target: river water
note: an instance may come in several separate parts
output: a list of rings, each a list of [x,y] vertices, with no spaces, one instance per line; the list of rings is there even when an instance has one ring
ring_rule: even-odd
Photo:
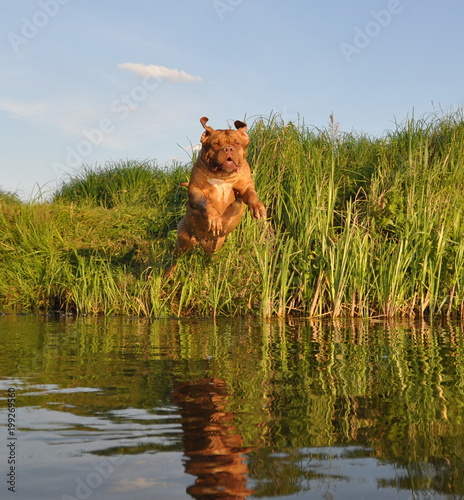
[[[0,497],[21,500],[119,499],[148,500],[277,498],[284,499],[427,499],[464,498],[464,334],[460,324],[392,323],[368,321],[312,322],[300,320],[264,321],[254,318],[203,320],[151,320],[123,318],[83,318],[0,315]]]

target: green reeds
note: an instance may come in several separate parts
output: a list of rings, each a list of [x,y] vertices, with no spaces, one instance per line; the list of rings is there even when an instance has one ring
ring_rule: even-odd
[[[333,120],[325,130],[314,129],[301,124],[286,124],[277,116],[257,119],[250,129],[251,141],[248,154],[258,193],[269,211],[266,222],[252,220],[247,212],[218,255],[209,258],[198,249],[177,259],[174,255],[176,224],[184,212],[188,193],[180,184],[188,179],[191,164],[159,168],[154,162],[123,161],[92,169],[87,167],[63,184],[51,200],[22,203],[12,194],[0,192],[0,307],[4,310],[58,311],[85,314],[118,314],[152,316],[226,316],[250,314],[262,316],[390,316],[458,315],[464,314],[464,118],[460,111],[452,115],[407,121],[380,138],[341,133]],[[177,261],[177,267],[170,273],[166,270]]]

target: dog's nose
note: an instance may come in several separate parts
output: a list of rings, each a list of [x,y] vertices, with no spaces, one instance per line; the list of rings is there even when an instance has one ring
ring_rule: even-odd
[[[234,147],[232,146],[227,146],[223,147],[223,152],[227,154],[233,153],[234,151]]]

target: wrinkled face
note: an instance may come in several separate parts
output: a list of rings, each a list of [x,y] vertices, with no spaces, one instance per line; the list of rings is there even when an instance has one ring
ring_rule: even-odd
[[[248,135],[245,133],[246,125],[238,130],[215,130],[211,129],[204,132],[201,139],[202,145],[202,153],[203,158],[213,172],[223,172],[228,173],[239,172],[241,166],[245,158],[246,151],[249,141]]]

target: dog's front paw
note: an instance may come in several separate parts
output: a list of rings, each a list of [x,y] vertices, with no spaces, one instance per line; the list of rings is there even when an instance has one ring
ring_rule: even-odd
[[[214,235],[212,236],[220,236],[222,232],[222,223],[220,219],[216,220],[209,220],[209,226],[208,230]]]
[[[266,210],[263,204],[258,200],[258,201],[249,204],[249,207],[252,217],[258,219],[265,219],[266,217]]]
[[[215,210],[211,209],[207,211],[208,227],[208,231],[214,235],[212,236],[220,236],[222,232],[223,228],[222,221],[220,216],[218,212]]]

